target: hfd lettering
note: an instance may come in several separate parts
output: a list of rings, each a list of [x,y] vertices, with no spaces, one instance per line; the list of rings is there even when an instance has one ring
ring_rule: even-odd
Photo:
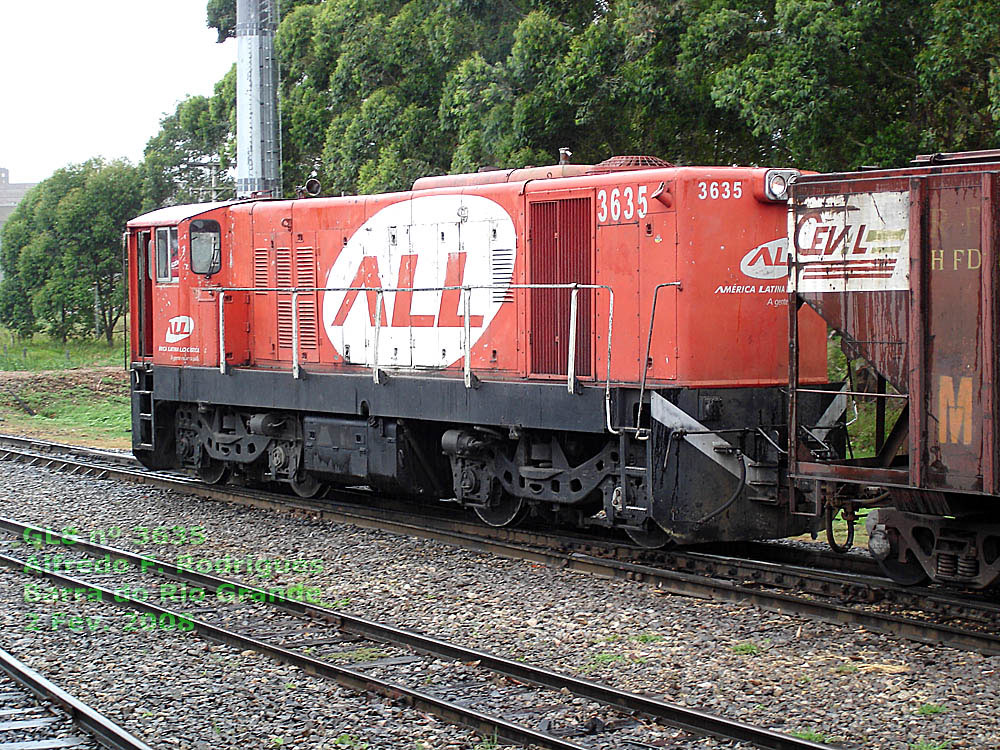
[[[377,256],[364,256],[345,296],[333,321],[333,326],[343,326],[361,290],[365,288],[370,326],[374,327],[377,307],[377,289],[382,287]],[[412,292],[408,291],[394,292],[394,303],[392,307],[392,327],[435,327],[435,316],[411,314]],[[464,327],[464,317],[459,310],[461,289],[445,289],[441,294],[439,310],[436,320],[436,327]],[[465,252],[448,253],[444,287],[462,287],[467,257]],[[402,255],[396,287],[400,289],[412,288],[419,256],[415,254]],[[470,327],[482,327],[483,315],[469,315]],[[384,300],[380,318],[380,326],[388,326]]]

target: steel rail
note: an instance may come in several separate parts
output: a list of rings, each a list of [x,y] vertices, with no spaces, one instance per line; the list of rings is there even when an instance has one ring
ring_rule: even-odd
[[[114,750],[152,750],[151,747],[94,709],[73,696],[19,660],[7,651],[0,649],[0,669],[17,682],[45,701],[56,704],[68,714],[74,723],[89,734],[104,747]]]
[[[574,552],[562,552],[542,547],[530,547],[461,531],[428,527],[412,521],[401,521],[386,514],[368,514],[363,509],[339,507],[282,496],[273,499],[268,495],[229,487],[209,486],[195,480],[130,469],[96,466],[66,458],[43,456],[0,448],[0,459],[19,460],[26,463],[104,478],[113,478],[165,489],[182,491],[253,507],[303,514],[328,520],[448,543],[513,559],[520,559],[607,578],[621,578],[648,583],[667,593],[739,603],[749,603],[765,611],[804,616],[836,624],[854,625],[924,643],[941,645],[993,655],[1000,654],[1000,634],[967,630],[940,623],[850,607],[826,601],[812,600],[712,577]]]
[[[762,748],[799,748],[814,747],[812,743],[800,744],[799,740],[784,734],[619,689],[603,684],[508,659],[491,653],[454,644],[441,639],[286,597],[243,583],[200,572],[164,561],[45,529],[0,516],[0,528],[18,536],[45,534],[52,543],[81,550],[94,557],[109,555],[112,559],[121,559],[147,573],[198,585],[214,593],[226,585],[241,587],[249,596],[289,612],[329,622],[346,633],[408,648],[449,660],[468,663],[479,662],[479,666],[504,676],[555,690],[566,690],[577,696],[592,700],[629,712],[641,714],[693,733],[750,742]]]
[[[243,649],[256,651],[276,660],[335,681],[343,686],[361,693],[373,692],[392,701],[402,701],[415,709],[429,712],[450,723],[463,725],[483,734],[522,745],[535,745],[553,750],[586,750],[583,746],[441,699],[429,694],[387,681],[243,634],[214,625],[179,611],[170,610],[103,587],[98,584],[42,568],[26,566],[24,560],[0,553],[0,565],[31,575],[43,577],[64,587],[96,592],[101,601],[126,609],[181,619],[193,626],[193,632],[207,639]]]
[[[489,653],[462,647],[441,640],[278,596],[260,589],[178,567],[168,563],[115,549],[112,554],[126,560],[154,564],[168,577],[203,582],[214,591],[222,584],[237,585],[282,608],[333,621],[347,632],[402,645],[456,661],[480,661],[488,670],[557,690],[565,688],[576,694],[628,711],[644,714],[689,732],[732,740],[746,741],[768,750],[820,750],[832,747],[620,690],[605,685],[508,660]],[[469,727],[482,734],[523,745],[532,745],[553,750],[586,750],[581,745],[416,690],[203,621],[182,612],[176,612],[49,569],[26,565],[24,560],[0,553],[0,564],[27,574],[44,577],[68,588],[82,588],[99,593],[101,599],[121,607],[158,615],[171,615],[191,623],[195,632],[204,637],[244,649],[251,649],[277,660],[333,680],[346,687],[361,692],[373,692],[392,700],[402,700],[414,708],[427,711],[449,722]],[[111,549],[80,540],[81,547]],[[11,520],[3,519],[4,528],[11,529]],[[154,573],[148,565],[145,572]]]

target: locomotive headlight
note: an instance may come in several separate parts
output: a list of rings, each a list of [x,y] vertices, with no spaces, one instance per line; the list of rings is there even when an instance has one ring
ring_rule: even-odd
[[[764,181],[765,195],[768,200],[777,201],[784,201],[788,199],[788,192],[790,183],[799,173],[795,170],[767,170]]]
[[[783,197],[787,189],[787,181],[783,174],[775,174],[770,177],[768,185],[768,190],[772,197],[778,198]]]

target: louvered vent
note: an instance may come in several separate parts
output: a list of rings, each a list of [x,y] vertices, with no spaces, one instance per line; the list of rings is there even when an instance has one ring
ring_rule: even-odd
[[[492,293],[492,301],[496,303],[504,303],[513,301],[513,292],[508,286],[511,282],[515,262],[516,252],[514,248],[493,248],[491,254]]]
[[[279,348],[288,349],[292,348],[292,306],[290,294],[279,292],[277,296],[277,314],[278,344]],[[276,287],[281,288],[289,288],[293,285],[291,249],[287,248],[277,248],[275,261],[276,279]]]
[[[269,248],[254,248],[253,277],[253,286],[257,289],[264,289],[269,287]],[[268,295],[267,291],[257,291],[256,294],[261,295]]]
[[[301,349],[316,349],[318,345],[317,302],[315,292],[299,294],[298,301],[299,344]],[[314,288],[318,286],[315,254],[315,250],[310,247],[297,247],[295,251],[295,270],[296,286],[300,288]]]

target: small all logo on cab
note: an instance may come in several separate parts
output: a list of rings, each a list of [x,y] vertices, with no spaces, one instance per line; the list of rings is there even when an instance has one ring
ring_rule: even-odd
[[[741,260],[740,269],[745,275],[759,279],[778,279],[786,277],[788,273],[788,239],[784,237],[760,245],[747,252]]]
[[[168,320],[165,337],[166,343],[175,343],[184,339],[190,336],[194,329],[194,320],[189,316],[177,316]]]

